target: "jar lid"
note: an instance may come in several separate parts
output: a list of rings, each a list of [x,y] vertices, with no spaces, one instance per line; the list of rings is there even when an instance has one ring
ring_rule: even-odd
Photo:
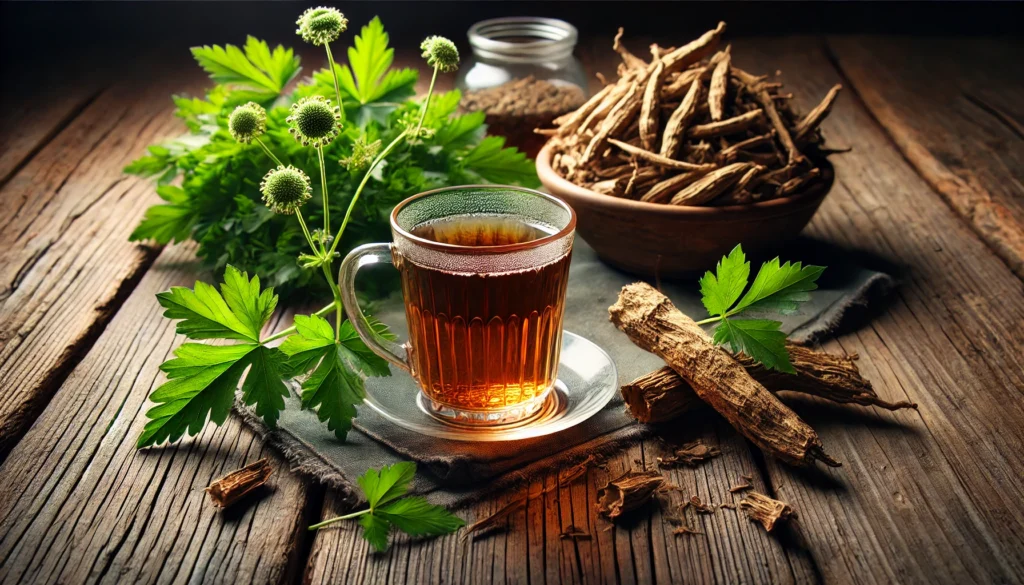
[[[532,62],[540,60],[560,59],[570,57],[576,44],[578,36],[577,30],[573,25],[558,19],[538,17],[506,17],[480,21],[469,28],[468,37],[475,54],[479,58],[510,62]]]

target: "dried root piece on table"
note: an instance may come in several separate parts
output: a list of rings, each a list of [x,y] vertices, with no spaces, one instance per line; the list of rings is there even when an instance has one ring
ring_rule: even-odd
[[[716,447],[706,445],[700,440],[685,444],[679,448],[673,450],[672,454],[667,456],[658,458],[659,465],[663,467],[673,467],[679,465],[684,465],[690,467],[695,467],[701,463],[715,457],[721,455],[721,451]]]
[[[213,503],[220,508],[227,508],[238,501],[247,494],[266,483],[273,471],[267,458],[263,458],[214,481],[205,489]]]
[[[915,403],[903,401],[889,402],[878,397],[869,381],[860,374],[855,362],[857,356],[834,355],[790,342],[786,347],[796,374],[790,374],[768,369],[742,354],[733,356],[752,377],[772,392],[785,390],[807,394],[839,403],[849,403],[895,410],[918,407]],[[644,375],[623,386],[621,391],[629,413],[641,423],[657,423],[669,421],[687,412],[705,405],[688,384],[669,365]]]
[[[598,497],[597,508],[599,512],[612,520],[647,503],[653,496],[655,492],[664,482],[663,476],[655,471],[631,471],[611,481],[605,486],[598,490]]]
[[[771,498],[753,490],[739,503],[740,508],[744,510],[749,518],[753,521],[759,522],[770,533],[777,523],[786,521],[797,515],[788,504]]]
[[[730,493],[737,493],[753,489],[753,487],[748,481],[744,481],[744,482],[733,486],[729,488]]]
[[[675,205],[688,206],[700,205],[714,199],[732,186],[754,166],[750,163],[733,163],[733,164],[720,168],[707,174],[678,192],[673,196],[670,202]]]
[[[767,454],[793,465],[812,465],[817,459],[833,467],[841,465],[826,454],[815,431],[754,378],[730,355],[714,345],[712,341],[694,321],[676,309],[667,297],[646,283],[636,283],[623,287],[615,304],[609,308],[610,320],[638,346],[659,356],[689,383],[698,396],[722,415],[740,432]]]
[[[694,508],[697,513],[706,514],[712,514],[715,512],[715,508],[713,504],[710,505],[702,503],[702,502],[698,496],[695,495],[690,498],[689,502],[690,506]]]

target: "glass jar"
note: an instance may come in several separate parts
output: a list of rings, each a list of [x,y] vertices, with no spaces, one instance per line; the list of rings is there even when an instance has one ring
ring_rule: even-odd
[[[533,133],[534,128],[548,127],[553,119],[579,107],[587,99],[587,78],[582,66],[573,54],[578,36],[576,28],[568,23],[557,19],[534,17],[505,17],[478,22],[469,29],[468,36],[473,56],[460,70],[457,86],[463,93],[462,107],[465,111],[485,111],[490,134],[506,136],[508,146],[516,146],[533,158],[547,139],[543,136]]]

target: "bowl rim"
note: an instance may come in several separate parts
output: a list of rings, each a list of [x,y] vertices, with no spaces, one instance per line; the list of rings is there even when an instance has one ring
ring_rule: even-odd
[[[539,178],[546,188],[549,181],[561,191],[566,192],[573,197],[578,197],[596,205],[633,211],[656,212],[662,214],[678,216],[717,216],[734,215],[738,212],[756,212],[762,210],[770,210],[823,199],[830,190],[834,182],[834,170],[830,162],[823,157],[817,163],[825,180],[805,190],[789,196],[754,203],[720,206],[684,206],[646,202],[601,194],[575,184],[560,176],[551,166],[553,138],[540,149],[535,161]]]

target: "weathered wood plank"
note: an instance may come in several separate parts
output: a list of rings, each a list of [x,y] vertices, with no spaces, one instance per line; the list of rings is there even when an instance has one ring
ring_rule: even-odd
[[[813,400],[799,410],[819,432],[830,453],[845,464],[840,469],[806,473],[768,462],[774,492],[798,509],[800,531],[827,581],[960,583],[967,582],[1015,582],[1024,579],[1024,513],[1021,509],[1024,430],[1024,299],[1022,284],[910,166],[859,102],[848,95],[839,100],[824,129],[831,144],[853,146],[853,152],[833,157],[837,183],[810,228],[808,234],[882,258],[906,269],[889,310],[873,319],[868,327],[828,344],[827,349],[860,353],[862,369],[884,399],[917,401],[921,410],[890,413],[816,404]],[[806,111],[839,77],[816,38],[737,45],[736,62],[757,72],[781,69],[786,87]]]
[[[0,221],[0,385],[6,389],[0,400],[0,460],[34,420],[83,351],[87,349],[158,252],[126,241],[147,206],[157,201],[151,181],[128,177],[120,173],[124,165],[143,153],[147,144],[182,132],[181,122],[171,115],[171,80],[140,87],[125,82],[101,93],[0,190],[5,212]],[[202,74],[189,65],[184,74],[171,76],[174,89],[203,87]]]
[[[153,295],[173,285],[191,285],[197,275],[191,245],[166,250],[145,276],[89,352],[64,383],[27,435],[20,441],[0,469],[0,582],[279,582],[298,573],[306,523],[307,489],[299,478],[287,472],[285,462],[262,447],[260,440],[233,418],[220,428],[210,426],[200,435],[173,446],[137,451],[134,444],[144,424],[148,393],[164,379],[157,367],[183,339],[175,335],[173,323],[163,318]],[[277,469],[270,488],[255,493],[250,500],[222,513],[212,506],[203,490],[213,479],[266,455]]]
[[[827,41],[835,63],[902,153],[933,188],[948,202],[1020,277],[1024,278],[1024,107],[1024,71],[1016,65],[1024,58],[1024,46],[1019,39],[836,37]]]
[[[37,153],[78,116],[84,108],[96,98],[101,88],[98,81],[91,77],[71,83],[49,79],[51,90],[37,95],[29,95],[13,92],[5,93],[0,101],[0,187],[4,184]]]
[[[318,532],[308,564],[306,578],[310,583],[389,583],[402,575],[417,583],[641,583],[660,582],[755,583],[815,583],[815,570],[806,551],[774,539],[733,510],[721,509],[711,515],[697,515],[687,510],[686,523],[703,534],[675,536],[669,517],[678,517],[681,502],[696,494],[705,502],[733,502],[729,489],[745,473],[759,473],[746,442],[724,423],[704,416],[689,418],[675,440],[701,439],[722,449],[723,455],[694,469],[664,469],[664,476],[679,489],[668,491],[662,504],[654,503],[615,526],[596,513],[597,488],[628,469],[657,468],[657,457],[670,453],[670,446],[659,442],[635,445],[609,457],[603,467],[592,466],[584,477],[560,487],[557,470],[538,478],[522,489],[477,503],[458,513],[470,521],[486,516],[519,496],[531,494],[526,506],[512,516],[509,529],[471,539],[459,534],[424,542],[397,535],[387,553],[372,554],[354,523]],[[332,496],[324,505],[323,518],[345,513]],[[591,535],[589,539],[564,539],[560,536],[573,526]]]

